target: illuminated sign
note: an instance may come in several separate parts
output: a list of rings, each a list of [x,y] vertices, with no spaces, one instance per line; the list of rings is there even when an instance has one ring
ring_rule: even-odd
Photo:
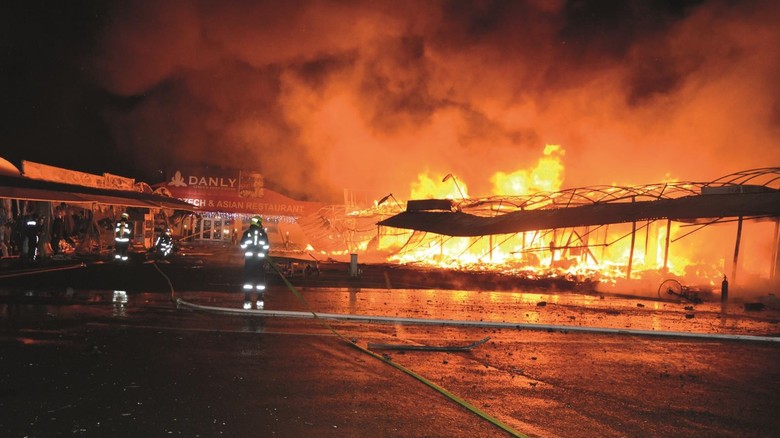
[[[265,188],[262,174],[255,172],[248,172],[240,171],[233,174],[218,174],[214,172],[202,171],[183,172],[177,169],[167,180],[165,184],[172,196],[194,205],[206,211],[246,214],[258,214],[301,217],[314,212],[324,205],[319,203],[296,201],[281,194]]]

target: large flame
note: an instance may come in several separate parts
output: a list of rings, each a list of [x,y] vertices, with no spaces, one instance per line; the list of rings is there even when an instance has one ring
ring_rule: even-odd
[[[530,277],[551,277],[564,276],[579,280],[594,280],[600,283],[600,289],[625,288],[627,279],[640,284],[648,290],[653,290],[664,278],[679,277],[689,283],[713,286],[719,285],[726,266],[725,253],[712,254],[711,236],[690,234],[685,224],[659,220],[654,221],[596,226],[557,230],[542,230],[504,235],[472,237],[452,237],[419,232],[386,229],[381,231],[377,249],[393,253],[388,259],[397,262],[459,269],[490,270],[524,275]],[[541,192],[554,192],[561,189],[564,179],[564,149],[558,145],[547,145],[534,166],[509,172],[496,172],[491,180],[494,186],[492,195],[530,195]],[[411,199],[444,198],[459,199],[460,195],[453,181],[421,173],[411,187]],[[457,179],[457,185],[465,192],[466,182]],[[676,239],[684,239],[683,243],[674,243]]]
[[[330,240],[342,239],[348,249],[332,248],[322,255],[339,256],[359,252],[364,261],[392,262],[462,270],[486,271],[535,279],[561,279],[605,291],[656,294],[663,280],[673,278],[704,291],[716,291],[727,274],[743,273],[743,283],[747,277],[753,293],[759,293],[772,275],[769,261],[776,247],[765,239],[777,225],[772,221],[753,221],[741,236],[743,248],[738,261],[735,246],[735,220],[726,220],[718,223],[674,222],[666,219],[520,232],[511,234],[468,237],[453,237],[424,232],[374,226],[378,221],[405,211],[405,201],[389,194],[366,209],[348,212],[346,222],[331,229],[339,235]],[[452,208],[471,214],[473,206],[494,205],[489,209],[477,210],[479,214],[499,215],[517,208],[524,199],[532,202],[522,208],[566,208],[559,197],[564,192],[570,201],[576,191],[563,191],[566,167],[563,162],[567,152],[559,145],[547,145],[532,165],[510,171],[493,171],[491,179],[492,191],[475,196],[467,191],[471,182],[450,173],[421,172],[410,185],[410,199],[452,199]],[[669,186],[688,191],[695,191],[695,184],[686,185],[669,177],[656,186],[638,186],[626,181],[606,186],[596,186],[582,198],[596,199],[600,196],[624,196],[628,187],[662,193]],[[505,162],[473,162],[474,166],[500,166]],[[504,207],[495,203],[495,198],[508,199]]]
[[[418,180],[411,184],[410,193],[410,199],[461,199],[468,196],[467,185],[463,182],[456,179],[452,174],[448,174],[442,177],[431,177],[427,171],[418,175]]]
[[[547,145],[544,150],[544,155],[533,169],[520,169],[510,173],[496,172],[491,178],[494,187],[493,191],[495,195],[525,195],[543,191],[555,191],[560,189],[563,182],[564,168],[561,159],[565,152],[559,145]]]

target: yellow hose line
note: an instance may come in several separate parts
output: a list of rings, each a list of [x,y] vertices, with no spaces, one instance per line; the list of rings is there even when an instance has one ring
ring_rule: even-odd
[[[288,288],[313,316],[323,325],[335,335],[351,346],[369,355],[390,365],[432,388],[453,401],[457,403],[478,416],[484,419],[513,436],[520,438],[528,438],[528,436],[520,433],[465,400],[433,382],[405,367],[383,356],[377,354],[351,341],[338,332],[326,321],[318,316],[316,312],[312,310],[309,304],[297,290],[289,281],[273,260],[269,257],[268,261],[271,266],[280,276]]]

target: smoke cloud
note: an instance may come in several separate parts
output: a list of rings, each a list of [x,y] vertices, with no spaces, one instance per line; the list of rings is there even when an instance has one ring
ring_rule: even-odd
[[[117,2],[111,9],[94,64],[94,74],[108,91],[133,101],[106,114],[118,146],[141,165],[157,168],[201,165],[262,171],[268,181],[298,199],[338,200],[342,189],[364,190],[375,200],[390,192],[402,199],[421,173],[457,175],[473,196],[491,195],[493,175],[534,167],[549,143],[563,148],[564,187],[601,184],[643,184],[672,179],[706,181],[732,172],[780,164],[780,89],[775,85],[780,72],[780,4],[772,0],[733,2],[727,0],[602,2],[566,1],[263,1],[148,1]]]

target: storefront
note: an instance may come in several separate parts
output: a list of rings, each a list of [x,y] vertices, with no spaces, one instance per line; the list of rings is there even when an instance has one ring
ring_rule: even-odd
[[[174,197],[187,202],[199,208],[199,213],[184,220],[174,232],[180,234],[184,238],[207,242],[236,242],[242,233],[248,226],[250,218],[257,215],[261,216],[272,243],[276,248],[303,249],[306,245],[306,239],[298,223],[298,219],[318,211],[324,204],[311,202],[297,201],[265,187],[263,176],[257,172],[235,171],[219,171],[211,169],[200,169],[190,170],[174,169],[168,177],[166,183],[158,185],[168,191]]]
[[[44,256],[77,253],[81,255],[96,254],[112,250],[114,243],[114,225],[121,213],[128,213],[133,227],[131,239],[134,246],[141,250],[151,247],[156,232],[167,224],[169,216],[182,217],[197,209],[190,204],[153,192],[148,184],[128,178],[110,174],[96,175],[23,160],[21,171],[0,157],[0,231],[0,256],[9,257],[29,253],[29,247],[25,248],[21,236],[21,225],[32,220],[36,223],[39,239],[39,255]]]
[[[231,220],[221,218],[217,216],[218,217],[203,217],[199,224],[201,228],[198,232],[201,240],[213,240],[218,241],[223,240],[230,240],[231,226]]]

